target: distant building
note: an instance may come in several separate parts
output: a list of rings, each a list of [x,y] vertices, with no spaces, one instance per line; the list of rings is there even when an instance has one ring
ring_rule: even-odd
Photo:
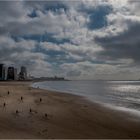
[[[14,80],[18,80],[17,68],[14,68]]]
[[[7,67],[3,66],[3,80],[6,80],[7,78]]]
[[[6,65],[2,64],[0,64],[0,81],[5,80],[27,80],[28,79],[27,75],[27,71],[26,67],[23,66],[21,67],[19,75],[17,73],[17,68],[15,66],[11,66],[7,67]]]
[[[7,80],[15,80],[15,68],[13,67],[8,67],[7,74]]]
[[[6,72],[7,69],[4,64],[0,64],[0,80],[6,80],[7,78],[7,70]]]
[[[27,71],[26,67],[22,66],[19,74],[19,80],[26,80],[27,78]]]
[[[0,64],[0,80],[4,80],[4,75],[3,71],[4,67],[4,64]]]

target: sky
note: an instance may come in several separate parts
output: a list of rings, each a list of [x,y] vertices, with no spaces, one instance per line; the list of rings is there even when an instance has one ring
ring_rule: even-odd
[[[12,1],[5,0],[7,1],[0,1],[0,63],[4,63],[7,65],[12,65],[19,67],[23,65],[27,67],[28,73],[37,77],[44,76],[63,76],[70,79],[78,79],[76,80],[85,79],[94,80],[98,79],[113,80],[131,80],[140,79],[140,0],[72,0],[42,1],[24,0]]]

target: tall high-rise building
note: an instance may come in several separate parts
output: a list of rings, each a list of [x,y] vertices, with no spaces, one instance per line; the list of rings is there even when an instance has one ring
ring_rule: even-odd
[[[14,80],[18,80],[17,68],[14,68]]]
[[[6,74],[6,69],[4,65],[5,64],[0,64],[0,80],[5,80]]]
[[[19,80],[26,80],[27,78],[27,70],[25,66],[22,66],[19,74]]]
[[[8,69],[7,71],[8,67],[4,66],[3,71],[4,76],[4,80],[7,80],[7,75]]]
[[[14,67],[8,67],[7,76],[7,80],[14,80]]]
[[[2,79],[3,75],[3,64],[0,64],[0,80],[4,80]]]

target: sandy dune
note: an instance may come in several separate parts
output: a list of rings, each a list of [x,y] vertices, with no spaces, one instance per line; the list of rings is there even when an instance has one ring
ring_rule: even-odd
[[[48,91],[39,89],[34,89],[30,87],[28,82],[1,82],[0,85],[0,138],[34,138],[32,139],[39,138],[99,138],[140,138],[140,120],[135,120],[132,116],[128,114],[115,111],[102,107],[101,106],[87,101],[81,97],[68,94],[53,92]],[[8,91],[11,93],[8,96]],[[23,100],[20,100],[22,96]],[[41,97],[41,102],[39,101]],[[6,104],[4,107],[4,102]]]

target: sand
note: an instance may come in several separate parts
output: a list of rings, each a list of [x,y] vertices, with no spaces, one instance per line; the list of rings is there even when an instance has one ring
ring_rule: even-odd
[[[140,138],[140,123],[139,118],[135,119],[132,115],[107,108],[101,106],[101,105],[94,103],[88,101],[82,97],[73,95],[56,92],[47,91],[47,90],[36,89],[29,87],[30,82],[0,82],[0,138],[22,139],[27,138],[37,139],[52,138],[61,138],[65,139],[70,138],[74,139],[78,138],[82,139],[95,138],[108,138],[106,139],[113,138]],[[8,96],[8,91],[11,93]],[[23,100],[20,99],[22,95]],[[40,97],[42,100],[40,103]],[[6,104],[4,107],[4,102]]]

